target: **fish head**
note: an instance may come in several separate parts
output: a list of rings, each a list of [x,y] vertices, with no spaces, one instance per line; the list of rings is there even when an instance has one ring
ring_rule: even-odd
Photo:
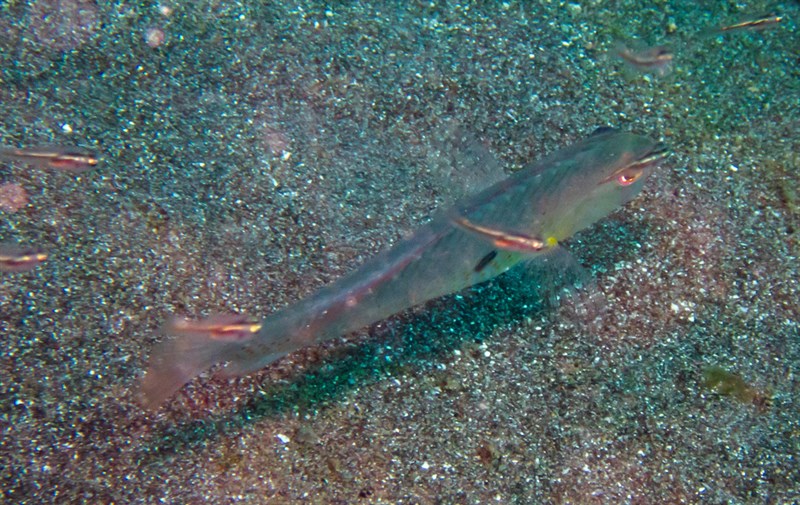
[[[636,196],[641,190],[647,178],[652,172],[670,153],[669,148],[664,144],[642,136],[628,134],[624,134],[605,145],[606,152],[600,159],[593,174],[590,178],[594,181],[594,186],[589,193],[599,201],[608,199],[615,208],[625,204]]]
[[[640,192],[646,180],[651,173],[670,153],[666,145],[646,137],[615,131],[609,131],[589,138],[571,166],[570,172],[561,185],[563,192],[559,197],[560,201],[565,202],[553,230],[553,236],[562,240],[600,220],[631,200]]]

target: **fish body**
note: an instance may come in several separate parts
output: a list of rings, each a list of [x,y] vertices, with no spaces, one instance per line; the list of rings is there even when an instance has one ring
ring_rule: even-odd
[[[199,321],[176,317],[170,318],[163,328],[163,334],[187,336],[200,336],[218,340],[246,340],[261,329],[262,325],[244,315],[230,314],[218,314]]]
[[[264,320],[259,331],[246,340],[207,335],[187,334],[164,340],[155,349],[141,387],[143,404],[154,408],[198,374],[217,363],[226,362],[225,375],[243,375],[257,370],[292,351],[346,334],[408,308],[495,277],[520,262],[544,254],[558,243],[609,214],[638,194],[647,175],[667,154],[664,146],[648,138],[605,128],[590,137],[520,171],[483,191],[459,201],[390,249],[369,260],[357,270],[308,297],[273,314]]]
[[[22,162],[38,167],[55,169],[73,173],[81,173],[96,167],[99,163],[99,159],[96,153],[84,149],[59,147],[50,147],[46,148],[0,148],[0,159]]]
[[[627,66],[641,73],[654,73],[660,76],[666,75],[671,71],[674,58],[673,53],[665,46],[645,47],[637,44],[632,48],[618,41],[614,47],[614,53],[625,62]]]
[[[26,247],[13,243],[0,243],[0,271],[7,272],[25,272],[33,269],[45,261],[48,257],[47,253],[39,249],[32,247]]]
[[[718,33],[725,33],[739,31],[758,31],[767,29],[776,26],[783,20],[782,16],[771,14],[758,18],[746,20],[728,25],[721,26],[717,30]]]
[[[784,17],[779,15],[771,14],[767,14],[759,17],[743,19],[732,23],[708,27],[700,33],[700,37],[715,37],[737,32],[758,32],[774,28],[780,25],[783,21]]]

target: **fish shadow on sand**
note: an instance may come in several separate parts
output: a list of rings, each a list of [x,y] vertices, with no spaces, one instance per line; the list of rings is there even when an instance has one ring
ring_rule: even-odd
[[[338,340],[325,345],[321,353],[314,347],[297,352],[312,358],[297,357],[305,363],[300,372],[287,374],[277,382],[265,377],[271,373],[265,369],[257,379],[263,379],[259,392],[239,408],[199,419],[195,418],[177,422],[169,420],[154,425],[150,440],[141,447],[147,455],[145,459],[157,459],[199,445],[210,439],[234,433],[265,418],[280,418],[293,411],[312,412],[344,397],[353,390],[389,377],[410,373],[414,375],[427,373],[455,350],[478,344],[507,328],[514,328],[530,317],[535,321],[545,317],[552,322],[556,315],[578,318],[581,325],[602,316],[603,306],[584,307],[589,314],[557,310],[565,297],[569,305],[590,305],[587,300],[604,299],[585,270],[576,264],[556,268],[540,260],[528,268],[523,264],[491,281],[433,301],[370,326],[360,337],[349,336],[347,345]],[[613,263],[633,258],[637,251],[623,243],[616,243],[614,247],[594,247],[612,241],[633,242],[649,233],[645,230],[630,230],[625,222],[613,218],[579,235],[578,256],[591,256],[594,268],[609,269]],[[537,335],[530,333],[530,345],[535,347]],[[588,279],[588,286],[575,286],[575,282],[587,284]],[[580,254],[585,247],[591,254]],[[314,352],[324,356],[315,359]]]

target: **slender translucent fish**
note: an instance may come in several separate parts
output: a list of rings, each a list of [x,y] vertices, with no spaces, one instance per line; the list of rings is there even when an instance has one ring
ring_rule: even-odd
[[[0,159],[25,163],[42,168],[50,168],[78,174],[94,168],[99,164],[99,159],[96,153],[78,148],[56,147],[48,147],[46,148],[0,148]]]
[[[726,25],[716,28],[716,33],[726,33],[738,31],[757,31],[766,29],[777,26],[784,18],[781,16],[772,14],[768,14],[759,18],[746,20],[728,25]]]
[[[778,26],[784,20],[783,16],[772,14],[767,14],[757,18],[746,19],[733,23],[708,27],[701,32],[700,37],[714,37],[737,32],[751,32],[767,30]]]
[[[189,337],[207,337],[213,340],[236,341],[246,340],[250,338],[261,329],[262,325],[245,315],[233,314],[217,314],[202,320],[193,320],[177,317],[170,318],[161,331],[167,335],[177,335]]]
[[[48,256],[46,253],[39,249],[31,247],[26,247],[13,243],[0,243],[0,271],[7,272],[22,272],[31,270],[46,260]]]
[[[314,294],[269,316],[256,333],[231,340],[200,331],[181,332],[160,342],[152,352],[150,364],[141,384],[141,400],[146,407],[154,408],[203,371],[218,363],[226,363],[223,373],[229,376],[244,375],[260,369],[288,353],[353,331],[413,306],[493,278],[520,262],[545,254],[558,243],[606,216],[638,194],[649,172],[669,154],[665,146],[648,138],[603,127],[590,137],[520,171],[477,194],[459,201],[450,209],[439,214],[410,237],[368,261],[357,270]]]
[[[674,57],[672,52],[665,46],[645,47],[634,46],[630,47],[618,41],[614,46],[613,52],[627,64],[631,68],[639,72],[646,73],[654,73],[660,76],[664,76],[671,71]]]
[[[464,217],[458,216],[452,216],[452,223],[485,238],[489,240],[499,249],[533,253],[539,252],[543,250],[547,247],[551,247],[557,245],[556,243],[548,243],[544,242],[539,238],[517,232],[485,227],[473,223]]]

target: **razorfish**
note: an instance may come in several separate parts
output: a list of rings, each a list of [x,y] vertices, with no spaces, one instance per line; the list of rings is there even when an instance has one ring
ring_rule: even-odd
[[[346,334],[416,305],[491,279],[523,261],[545,254],[564,240],[614,211],[639,193],[647,176],[669,153],[663,144],[645,137],[602,127],[589,137],[519,171],[475,195],[459,199],[453,207],[436,215],[412,235],[363,264],[360,268],[309,297],[272,314],[252,331],[180,332],[157,343],[141,385],[142,403],[149,408],[155,408],[200,373],[218,363],[227,363],[221,373],[229,377],[249,374],[296,350]]]

